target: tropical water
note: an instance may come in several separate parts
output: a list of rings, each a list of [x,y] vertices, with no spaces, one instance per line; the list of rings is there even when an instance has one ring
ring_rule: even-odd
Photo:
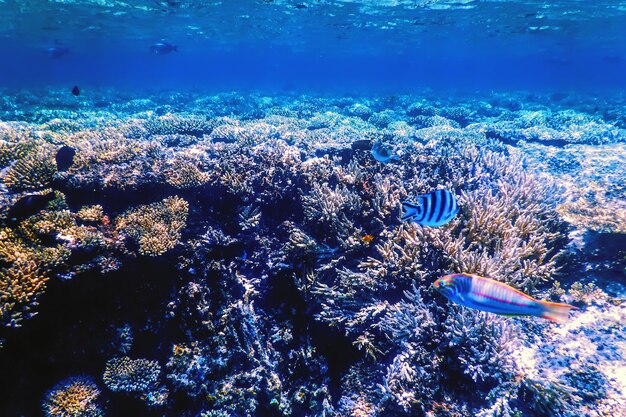
[[[248,0],[234,1],[0,0],[0,416],[92,417],[97,416],[303,417],[626,416],[626,27],[626,1],[395,0]]]

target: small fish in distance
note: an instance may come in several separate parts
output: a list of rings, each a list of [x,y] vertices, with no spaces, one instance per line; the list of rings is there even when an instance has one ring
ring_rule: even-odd
[[[75,85],[72,89],[71,92],[74,96],[78,96],[80,95],[80,91],[79,87]]]
[[[170,53],[174,51],[178,52],[178,47],[174,45],[163,40],[160,41],[150,46],[150,51],[154,54],[161,55],[165,55]]]
[[[65,55],[69,54],[70,50],[68,47],[62,46],[53,46],[55,47],[51,47],[47,48],[46,53],[49,58],[56,59],[63,57]]]
[[[62,146],[57,152],[55,159],[56,160],[57,170],[61,172],[66,171],[72,166],[73,162],[74,156],[76,152],[74,148],[67,146]]]
[[[363,236],[359,239],[365,244],[370,244],[375,238],[374,236],[370,234],[367,234]]]
[[[469,274],[451,274],[437,279],[434,284],[434,288],[450,300],[463,306],[479,310],[507,316],[533,316],[545,318],[555,322],[562,323],[567,321],[569,310],[577,308],[567,304],[549,302],[536,299],[506,284],[491,279]]]
[[[387,163],[391,161],[397,161],[398,159],[397,155],[394,155],[393,151],[391,148],[379,141],[373,144],[371,152],[375,160],[382,163]]]
[[[403,213],[402,216],[402,221],[411,220],[421,225],[434,227],[443,226],[453,219],[458,212],[459,208],[455,196],[448,190],[445,189],[441,190],[436,190],[429,193],[417,196],[416,201],[412,202],[406,201],[402,202]]]

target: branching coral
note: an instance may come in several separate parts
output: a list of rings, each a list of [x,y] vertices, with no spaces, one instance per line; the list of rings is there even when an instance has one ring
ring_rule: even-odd
[[[10,327],[17,327],[21,325],[23,319],[31,317],[36,313],[31,309],[37,305],[36,301],[40,294],[45,290],[45,286],[48,279],[34,260],[28,258],[27,254],[20,254],[15,257],[10,267],[4,267],[0,269],[0,323]],[[6,249],[3,246],[0,250]],[[4,246],[4,241],[0,245]]]
[[[139,246],[139,253],[146,255],[155,256],[161,255],[176,246],[181,236],[182,230],[185,226],[189,208],[188,202],[179,197],[169,197],[159,202],[129,210],[116,219],[116,229],[124,233],[134,240]]]
[[[100,391],[92,380],[86,377],[72,377],[60,383],[47,394],[42,406],[46,417],[102,417],[104,413],[99,402]]]
[[[103,207],[100,205],[93,205],[91,206],[85,206],[80,209],[76,214],[77,220],[85,222],[94,223],[101,222],[104,216]]]
[[[76,149],[73,166],[66,172],[59,174],[60,178],[74,188],[103,189],[133,189],[148,183],[164,183],[164,175],[162,171],[164,147],[157,142],[151,142],[124,138],[119,129],[110,128],[100,131],[81,131],[72,136],[71,141]]]
[[[137,359],[133,360],[128,357],[122,357],[120,358],[114,358],[108,361],[103,376],[103,380],[105,384],[110,390],[135,393],[147,393],[153,391],[158,387],[161,368],[157,362],[144,359]]]
[[[178,154],[178,155],[168,161],[165,171],[164,170],[166,182],[174,187],[183,189],[201,186],[209,181],[209,175],[206,173],[201,171],[198,165],[199,165],[198,158],[191,155]]]
[[[3,181],[8,187],[15,191],[34,190],[47,187],[51,182],[56,172],[56,167],[53,150],[47,146],[42,146],[14,162],[4,174]]]
[[[303,203],[305,216],[312,224],[316,224],[320,226],[332,236],[347,247],[359,244],[349,237],[360,234],[360,230],[353,225],[348,216],[354,215],[360,210],[361,202],[358,195],[344,186],[336,186],[332,189],[326,182],[320,185],[314,184],[312,189],[310,195],[304,196]]]
[[[453,362],[459,362],[455,365],[463,369],[463,373],[469,376],[476,382],[501,383],[511,378],[515,372],[515,367],[511,355],[515,346],[515,342],[518,336],[513,325],[503,319],[480,312],[472,311],[468,309],[455,308],[442,325],[446,330],[445,337],[448,341],[449,350],[447,359]]]

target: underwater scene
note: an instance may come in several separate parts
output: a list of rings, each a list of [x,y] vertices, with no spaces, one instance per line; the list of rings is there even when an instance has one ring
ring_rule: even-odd
[[[0,0],[0,417],[20,417],[621,417],[626,411],[626,0],[447,0]]]

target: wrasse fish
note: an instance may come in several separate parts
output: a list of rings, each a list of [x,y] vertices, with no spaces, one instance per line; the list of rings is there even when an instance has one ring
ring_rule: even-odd
[[[406,201],[402,202],[402,207],[404,211],[402,217],[402,221],[411,220],[422,225],[435,227],[444,225],[453,219],[459,210],[455,196],[448,190],[436,190],[429,193],[417,196],[416,201],[412,202]]]
[[[569,310],[577,308],[572,305],[548,302],[536,299],[506,284],[491,279],[469,274],[450,274],[435,280],[434,286],[439,292],[452,301],[467,307],[508,316],[535,316],[545,318],[560,323],[565,322],[568,317]]]

